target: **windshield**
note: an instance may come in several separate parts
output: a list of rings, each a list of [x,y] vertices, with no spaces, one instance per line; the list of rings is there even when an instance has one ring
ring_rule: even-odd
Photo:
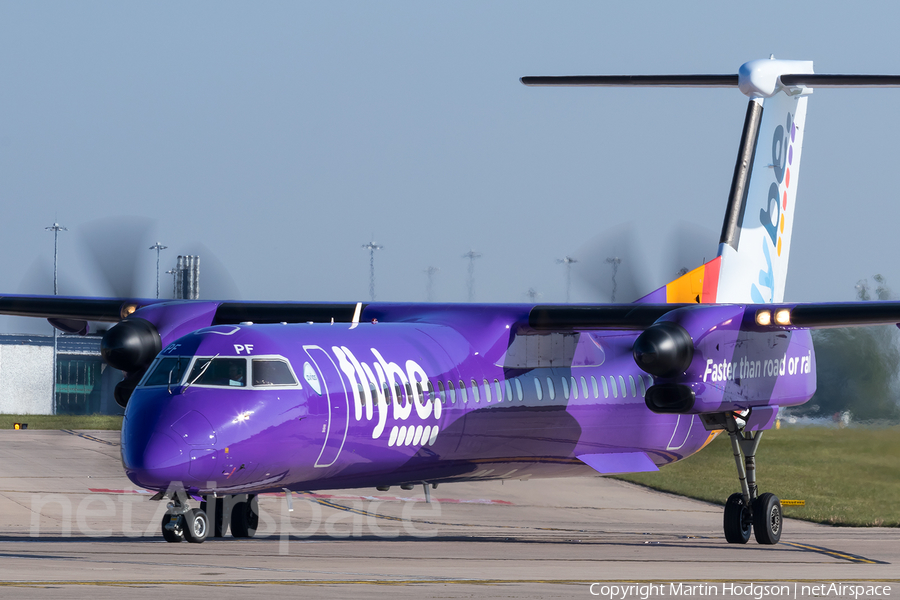
[[[187,381],[192,385],[199,385],[233,387],[246,387],[246,376],[247,364],[244,358],[213,358],[207,359],[200,358],[195,362]]]
[[[155,368],[150,372],[143,385],[146,386],[167,385],[171,384],[176,385],[180,382],[187,367],[191,361],[191,357],[166,357],[159,360]]]
[[[296,385],[296,381],[286,361],[275,359],[254,359],[252,362],[253,386],[260,386],[283,385]]]

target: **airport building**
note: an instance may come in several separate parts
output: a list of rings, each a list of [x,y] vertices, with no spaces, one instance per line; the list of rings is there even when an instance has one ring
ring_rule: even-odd
[[[100,335],[77,336],[60,334],[57,338],[56,366],[54,370],[54,339],[52,335],[16,334],[1,334],[0,339],[0,414],[124,414],[124,410],[115,402],[113,394],[115,386],[122,378],[121,372],[104,364],[100,354]]]

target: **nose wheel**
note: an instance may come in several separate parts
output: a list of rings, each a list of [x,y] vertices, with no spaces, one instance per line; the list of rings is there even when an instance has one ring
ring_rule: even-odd
[[[759,544],[772,545],[779,543],[783,522],[782,508],[778,497],[771,493],[758,494],[755,456],[763,431],[746,432],[733,413],[724,415],[725,426],[730,438],[742,492],[731,495],[726,502],[724,513],[724,531],[726,540],[730,543],[745,544],[749,541],[752,532]]]
[[[210,521],[205,511],[200,509],[192,509],[188,507],[182,493],[175,493],[167,507],[167,511],[162,520],[161,526],[163,538],[170,543],[178,543],[185,540],[191,543],[202,543],[208,537],[210,526]]]

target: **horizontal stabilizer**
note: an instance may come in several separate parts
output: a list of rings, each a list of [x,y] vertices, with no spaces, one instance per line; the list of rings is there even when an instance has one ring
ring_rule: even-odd
[[[576,457],[602,475],[630,473],[659,471],[656,465],[645,452],[627,452],[623,453],[612,453],[580,455]]]
[[[779,78],[784,86],[832,87],[900,87],[900,76],[896,75],[835,74],[784,74]]]
[[[529,86],[587,86],[646,87],[737,87],[739,82],[739,75],[733,75],[685,74],[683,75],[609,75],[587,76],[528,76],[520,78],[523,84]]]

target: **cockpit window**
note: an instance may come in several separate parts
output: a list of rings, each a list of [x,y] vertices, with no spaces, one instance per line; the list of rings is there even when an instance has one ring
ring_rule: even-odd
[[[192,385],[199,385],[233,387],[245,387],[247,383],[246,372],[247,368],[245,358],[217,358],[213,357],[207,359],[198,357],[186,382]]]
[[[285,361],[276,359],[252,359],[252,380],[254,386],[292,385],[296,385],[296,381],[288,365]]]
[[[180,382],[187,367],[190,363],[192,357],[166,357],[159,360],[156,366],[148,376],[143,385],[146,386],[169,385],[178,385]]]

